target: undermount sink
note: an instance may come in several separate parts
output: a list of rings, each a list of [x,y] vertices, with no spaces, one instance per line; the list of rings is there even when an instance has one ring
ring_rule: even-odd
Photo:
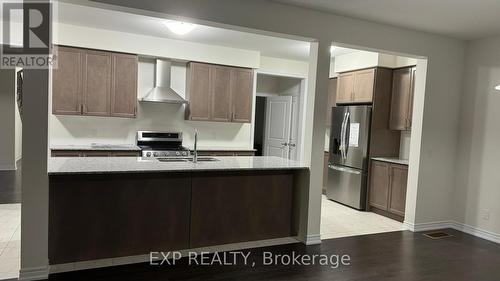
[[[190,158],[157,158],[158,161],[163,162],[192,162],[194,161],[192,157],[188,157]],[[220,161],[219,159],[212,157],[198,157],[197,161],[200,162],[209,162]]]
[[[186,158],[157,158],[158,161],[163,162],[187,162],[191,160],[187,158]]]
[[[209,162],[220,161],[219,159],[211,157],[198,157],[197,161],[200,162]],[[191,157],[189,160],[189,161],[193,162],[194,161]]]

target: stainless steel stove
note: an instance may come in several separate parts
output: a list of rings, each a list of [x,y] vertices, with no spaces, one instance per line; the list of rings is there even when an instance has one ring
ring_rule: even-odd
[[[137,144],[141,149],[143,158],[183,158],[191,156],[190,150],[182,146],[182,132],[168,132],[146,131],[137,131]]]

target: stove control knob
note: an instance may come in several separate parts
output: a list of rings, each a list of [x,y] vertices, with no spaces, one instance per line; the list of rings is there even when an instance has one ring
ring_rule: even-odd
[[[146,157],[151,157],[151,152],[147,152],[146,155]]]
[[[169,156],[170,153],[168,151],[164,153],[165,156]]]
[[[154,152],[153,155],[154,157],[158,157],[159,156],[158,152]]]
[[[176,155],[179,156],[180,156],[180,152],[176,152]]]
[[[183,156],[187,156],[187,152],[185,151],[183,152],[182,153]]]

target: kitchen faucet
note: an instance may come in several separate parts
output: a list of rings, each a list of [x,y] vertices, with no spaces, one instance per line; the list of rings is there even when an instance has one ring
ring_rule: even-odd
[[[194,148],[193,163],[197,163],[198,161],[198,153],[197,148],[198,136],[198,132],[195,128],[194,133]]]

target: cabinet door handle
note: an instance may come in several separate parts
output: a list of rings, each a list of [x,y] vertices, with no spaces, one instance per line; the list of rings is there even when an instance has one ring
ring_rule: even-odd
[[[80,111],[83,116],[84,110],[84,106],[83,103],[80,107]]]

